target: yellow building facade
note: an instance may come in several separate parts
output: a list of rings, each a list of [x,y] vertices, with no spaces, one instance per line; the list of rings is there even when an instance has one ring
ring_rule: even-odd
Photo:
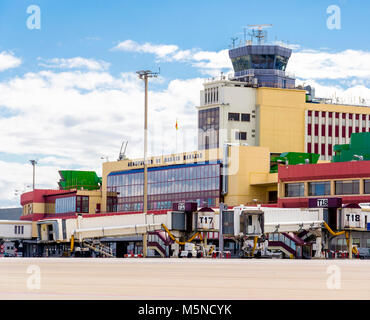
[[[257,116],[256,130],[259,134],[257,145],[270,148],[271,153],[294,152],[309,152],[322,154],[320,160],[330,160],[332,155],[332,147],[336,144],[342,144],[349,143],[351,132],[369,132],[370,122],[370,108],[363,106],[320,103],[310,103],[306,102],[306,94],[305,90],[274,88],[257,88],[256,112]],[[319,147],[315,151],[315,144]],[[312,145],[311,150],[308,144]],[[315,133],[315,124],[317,127]],[[335,129],[337,126],[337,133]]]
[[[220,168],[220,172],[217,177],[220,181],[218,200],[215,204],[217,205],[222,201],[232,206],[242,204],[267,203],[272,192],[277,194],[277,173],[270,173],[270,153],[268,148],[249,146],[230,146],[227,160],[228,164],[227,169],[227,186],[226,194],[222,194],[223,183],[222,180],[223,167]],[[184,167],[194,165],[210,165],[221,164],[224,160],[223,149],[213,149],[148,158],[148,168],[165,169]],[[137,170],[143,170],[143,159],[117,161],[103,163],[102,188],[102,212],[110,212],[107,202],[108,198],[114,196],[120,197],[120,193],[116,194],[110,188],[108,181],[108,177],[113,174],[117,174],[124,175]]]

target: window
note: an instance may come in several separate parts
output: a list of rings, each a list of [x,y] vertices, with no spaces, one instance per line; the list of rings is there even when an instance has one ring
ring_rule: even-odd
[[[88,213],[89,211],[89,197],[87,196],[77,196],[76,199],[76,212],[81,213]]]
[[[289,184],[285,184],[285,197],[303,197],[304,195],[304,183],[287,183]]]
[[[238,113],[228,113],[228,120],[231,121],[239,121],[240,119],[240,114]]]
[[[67,197],[59,198],[55,200],[55,214],[62,213],[76,212],[76,197],[74,196],[72,197]]]
[[[330,195],[330,181],[324,181],[320,182],[312,182],[308,184],[309,188],[309,196],[313,196]]]
[[[17,226],[14,226],[14,232],[16,235],[18,230]]]
[[[355,194],[359,194],[359,180],[349,180],[347,181],[335,181],[335,194],[338,195]]]
[[[212,109],[200,110],[198,113],[198,150],[207,149],[218,148],[219,144],[219,108],[210,108]]]
[[[343,251],[347,249],[346,239],[338,239],[336,250],[340,250]]]
[[[370,180],[364,180],[364,193],[366,194],[370,194]]]
[[[367,248],[370,248],[370,239],[365,240],[367,241]]]
[[[218,205],[219,197],[220,164],[202,164],[200,165],[187,165],[176,168],[154,168],[149,170],[148,174],[151,178],[148,179],[148,207],[150,210],[157,209],[170,209],[173,202],[184,201],[197,201],[202,205],[206,202],[214,206]],[[128,190],[133,187],[135,187],[134,191],[126,194],[121,193],[116,197],[107,197],[107,209],[109,212],[120,211],[141,211],[143,206],[143,199],[142,195],[143,183],[142,179],[137,185],[130,186],[128,177],[133,173],[123,173],[119,175],[122,181],[126,181],[124,185],[118,188],[124,190]],[[142,176],[144,172],[134,174]],[[113,188],[109,184],[107,188]],[[197,193],[196,200],[194,193]],[[137,195],[140,191],[140,196]]]
[[[250,114],[246,114],[242,113],[241,116],[241,121],[248,122],[250,121]]]
[[[245,132],[236,132],[235,135],[235,139],[238,140],[247,140],[247,133]]]
[[[353,238],[353,246],[361,247],[360,242],[360,238]]]

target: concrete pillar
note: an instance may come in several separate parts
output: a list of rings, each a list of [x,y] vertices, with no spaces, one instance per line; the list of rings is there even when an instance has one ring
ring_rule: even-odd
[[[147,256],[147,244],[148,236],[146,232],[144,235],[143,233],[143,257],[146,258]]]
[[[349,232],[349,249],[348,247],[349,253],[349,259],[352,259],[352,251],[353,243],[352,234],[350,230]]]

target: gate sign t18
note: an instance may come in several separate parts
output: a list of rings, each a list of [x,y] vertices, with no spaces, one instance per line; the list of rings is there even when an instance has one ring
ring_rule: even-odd
[[[341,208],[342,206],[342,198],[309,198],[308,200],[308,204],[310,208]]]
[[[317,207],[321,207],[326,208],[328,207],[328,199],[317,199]]]
[[[366,229],[364,216],[363,212],[360,211],[362,210],[343,210],[342,217],[342,224],[345,230],[346,229],[350,229],[354,228],[359,229]]]

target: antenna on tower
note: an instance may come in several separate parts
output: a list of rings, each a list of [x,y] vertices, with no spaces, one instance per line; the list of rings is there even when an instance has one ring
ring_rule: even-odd
[[[232,45],[232,49],[236,48],[235,47],[235,43],[237,39],[238,41],[238,37],[231,37]]]
[[[259,45],[266,40],[267,36],[267,31],[263,29],[267,28],[272,27],[272,24],[258,24],[256,25],[248,25],[248,28],[252,30],[252,33],[249,33],[252,39],[255,38],[259,39],[258,40],[258,43]]]

